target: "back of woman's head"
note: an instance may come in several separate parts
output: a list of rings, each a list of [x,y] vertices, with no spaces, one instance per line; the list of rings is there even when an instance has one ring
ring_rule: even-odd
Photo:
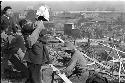
[[[21,28],[21,33],[24,35],[28,35],[32,34],[32,33],[34,30],[33,26],[30,24],[27,23],[29,22],[25,19],[23,19],[19,21],[19,24]]]

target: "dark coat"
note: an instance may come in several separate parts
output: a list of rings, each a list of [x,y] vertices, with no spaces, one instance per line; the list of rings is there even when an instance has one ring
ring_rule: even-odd
[[[20,47],[22,51],[25,52],[26,48],[24,43],[24,39],[19,35],[9,35],[7,38],[6,48],[4,50],[5,54],[10,54],[11,55],[16,54]],[[11,57],[11,56],[10,55],[10,57]]]
[[[41,64],[41,65],[45,64],[49,62],[49,56],[46,46],[46,40],[43,38],[39,38],[37,42],[31,47],[33,48],[28,48],[25,55],[24,60],[25,60],[32,63],[37,64]]]
[[[25,46],[23,37],[20,35],[14,35],[15,39],[14,37],[13,40],[11,42],[12,45],[17,49],[21,48],[22,51],[25,52],[26,48]]]
[[[3,73],[5,68],[6,69],[8,66],[8,60],[13,64],[15,69],[19,71],[21,71],[22,74],[27,76],[28,75],[28,71],[26,67],[23,63],[21,63],[20,59],[16,58],[18,57],[13,54],[16,54],[20,47],[23,52],[26,50],[24,43],[24,41],[22,37],[23,36],[17,35],[9,35],[7,38],[6,44],[4,46],[2,50],[2,65],[1,63],[2,67],[1,65],[2,71]]]

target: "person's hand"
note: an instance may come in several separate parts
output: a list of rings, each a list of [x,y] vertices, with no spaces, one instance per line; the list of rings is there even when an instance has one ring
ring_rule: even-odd
[[[64,69],[59,71],[62,73],[65,73],[66,76],[69,76],[71,73],[71,71],[68,71],[65,67]]]
[[[45,29],[45,28],[42,21],[36,21],[35,24],[36,28]]]
[[[67,73],[68,72],[66,67],[60,70],[62,73]]]
[[[65,70],[63,69],[61,70],[60,71],[61,74],[65,73]]]
[[[20,47],[17,52],[18,56],[22,61],[23,59],[25,55],[25,54]]]

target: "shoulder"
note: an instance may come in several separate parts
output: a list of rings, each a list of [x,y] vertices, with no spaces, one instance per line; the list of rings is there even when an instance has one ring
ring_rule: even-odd
[[[76,49],[75,54],[79,55],[83,55],[83,53],[78,50],[77,51]]]
[[[78,51],[75,52],[75,56],[76,56],[81,59],[85,59],[84,53],[83,53],[78,50]]]
[[[5,18],[5,15],[2,15],[1,18]]]
[[[7,19],[7,18],[4,14],[3,16],[2,14],[1,19]]]
[[[4,22],[2,21],[7,22],[8,20],[8,18],[4,15],[1,16],[1,21]]]
[[[82,55],[80,51],[76,50],[74,54],[73,53],[73,57],[76,57],[77,58],[81,56]]]

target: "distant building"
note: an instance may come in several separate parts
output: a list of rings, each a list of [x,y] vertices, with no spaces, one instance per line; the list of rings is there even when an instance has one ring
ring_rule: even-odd
[[[74,23],[67,23],[65,24],[64,25],[64,34],[67,35],[71,35],[72,33],[72,29],[74,29]]]
[[[104,18],[109,18],[116,19],[119,15],[120,17],[120,13],[122,12],[100,12],[99,15],[99,17]]]
[[[105,19],[97,17],[97,18],[92,19],[91,22],[93,22],[104,23],[109,22],[109,19]]]
[[[99,16],[99,14],[98,13],[94,13],[90,12],[91,13],[87,12],[89,13],[82,13],[83,16],[84,14],[84,18],[95,18]]]

